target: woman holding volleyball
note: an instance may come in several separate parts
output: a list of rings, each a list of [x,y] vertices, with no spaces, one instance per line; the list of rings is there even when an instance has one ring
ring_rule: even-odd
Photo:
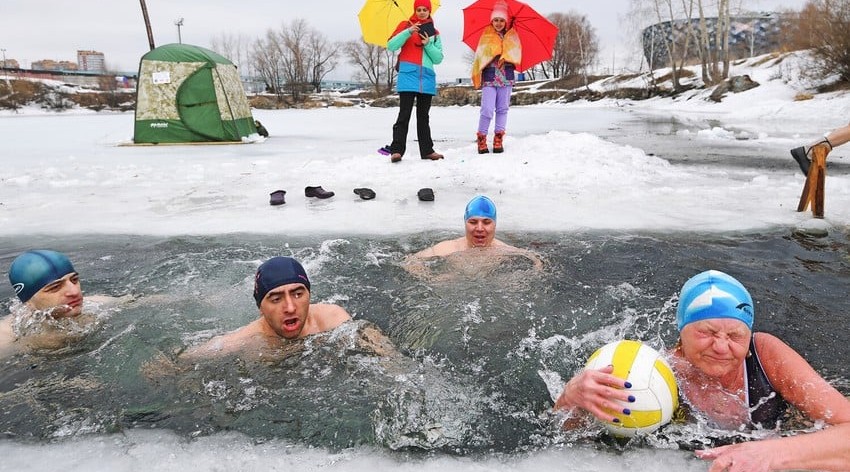
[[[791,404],[810,419],[827,423],[829,427],[813,433],[737,444],[697,451],[697,457],[713,461],[710,471],[762,471],[795,469],[850,470],[850,401],[827,382],[794,350],[775,336],[761,332],[753,333],[754,305],[750,295],[741,283],[725,273],[711,270],[698,274],[686,282],[681,290],[677,312],[677,325],[681,337],[671,352],[671,363],[677,378],[682,397],[699,414],[720,427],[732,430],[757,427],[773,428]],[[598,370],[581,370],[566,384],[555,405],[559,410],[583,410],[603,421],[620,421],[609,412],[622,410],[632,397],[626,381],[612,375],[613,368],[609,366]]]

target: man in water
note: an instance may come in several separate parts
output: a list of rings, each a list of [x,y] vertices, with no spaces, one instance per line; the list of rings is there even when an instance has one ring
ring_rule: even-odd
[[[190,349],[181,355],[185,358],[207,358],[241,352],[250,352],[262,355],[263,351],[279,348],[288,340],[292,340],[331,330],[350,320],[350,315],[340,306],[333,304],[310,304],[310,293],[311,285],[303,266],[291,257],[275,257],[263,263],[256,272],[253,295],[259,310],[259,318],[245,326],[229,333],[214,338],[199,346]]]
[[[496,232],[497,211],[494,202],[486,196],[478,195],[469,201],[464,211],[465,235],[456,239],[446,240],[412,255],[408,259],[408,269],[414,272],[419,272],[416,267],[421,265],[423,259],[438,257],[443,257],[469,250],[491,248],[502,254],[517,254],[531,259],[537,269],[542,267],[542,261],[532,252],[509,245],[495,238]]]
[[[93,315],[83,313],[84,302],[79,275],[66,255],[52,250],[31,250],[21,254],[12,263],[9,270],[9,280],[23,307],[12,314],[0,319],[0,358],[30,349],[58,349],[77,339],[91,328],[96,319]],[[106,296],[85,297],[85,301],[101,304],[120,299]]]

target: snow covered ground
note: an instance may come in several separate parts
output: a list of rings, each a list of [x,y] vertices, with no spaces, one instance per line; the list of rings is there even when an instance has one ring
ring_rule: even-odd
[[[375,150],[388,142],[397,110],[362,107],[301,110],[254,111],[273,136],[262,143],[241,145],[121,146],[132,140],[132,114],[98,114],[91,112],[46,113],[32,110],[0,115],[0,139],[3,148],[0,171],[0,231],[6,235],[86,233],[133,234],[203,234],[237,232],[304,234],[383,234],[459,228],[464,203],[476,193],[488,194],[499,204],[501,230],[562,231],[593,229],[633,231],[661,229],[697,231],[749,230],[775,226],[793,226],[810,219],[810,213],[795,212],[804,179],[786,151],[848,121],[850,95],[839,93],[817,95],[810,101],[793,101],[806,88],[791,60],[756,67],[740,66],[732,74],[749,73],[761,86],[740,94],[731,94],[720,104],[703,99],[709,92],[699,91],[674,99],[655,99],[638,102],[615,100],[511,108],[505,154],[477,155],[473,142],[478,107],[433,108],[430,118],[437,148],[447,159],[436,162],[419,160],[412,126],[408,153],[400,164],[392,164]],[[674,165],[639,148],[620,145],[597,137],[616,133],[619,122],[637,117],[672,119],[683,124],[678,147],[682,154],[727,142],[764,153],[764,159],[782,162],[772,170]],[[850,177],[835,172],[827,177],[826,222],[842,226],[850,223]],[[329,200],[306,199],[303,188],[316,184],[337,193]],[[433,187],[437,199],[431,203],[418,202],[416,194],[421,187]],[[269,191],[286,189],[286,205],[269,206]],[[367,186],[377,193],[376,200],[362,201],[351,190]],[[829,159],[840,159],[840,147]]]

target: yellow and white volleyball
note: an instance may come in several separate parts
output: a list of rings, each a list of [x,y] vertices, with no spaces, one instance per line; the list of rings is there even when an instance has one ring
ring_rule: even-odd
[[[612,416],[619,419],[620,423],[606,422],[605,426],[614,436],[631,437],[640,433],[649,433],[670,422],[674,412],[678,407],[678,387],[673,371],[658,351],[639,341],[623,340],[607,344],[593,353],[587,361],[585,369],[600,369],[609,365],[614,366],[613,375],[631,383],[631,387],[626,390],[635,398],[635,402],[621,402],[622,409],[610,412]],[[622,412],[623,407],[628,409],[632,412],[628,415]]]

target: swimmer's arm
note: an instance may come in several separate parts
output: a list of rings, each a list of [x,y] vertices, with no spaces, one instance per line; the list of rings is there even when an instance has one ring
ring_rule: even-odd
[[[714,461],[708,472],[718,472],[729,469],[729,464],[734,464],[736,470],[807,470],[846,471],[850,462],[850,443],[847,439],[850,435],[850,423],[844,423],[814,433],[742,443],[698,451],[695,454],[702,459]]]
[[[754,340],[760,360],[771,383],[783,398],[814,420],[822,420],[829,424],[850,423],[850,402],[833,386],[819,375],[803,357],[780,339],[768,333],[759,332],[754,334]]]
[[[534,252],[530,250],[518,248],[498,240],[494,240],[494,246],[498,246],[500,250],[504,251],[511,254],[517,254],[525,257],[533,263],[534,268],[539,270],[542,269],[544,264],[542,259]]]
[[[397,349],[389,339],[378,327],[371,325],[366,325],[360,332],[360,345],[367,348],[372,352],[379,356],[386,357],[394,357],[400,355]]]
[[[443,257],[454,253],[463,250],[464,238],[460,238],[453,240],[443,241],[433,246],[418,252],[407,257],[403,265],[406,271],[417,277],[424,278],[429,276],[431,271],[427,266],[426,260],[437,257]]]
[[[138,298],[134,295],[130,294],[125,295],[116,297],[107,295],[88,295],[84,297],[85,302],[97,304],[102,306],[122,304],[128,303],[136,300]]]

